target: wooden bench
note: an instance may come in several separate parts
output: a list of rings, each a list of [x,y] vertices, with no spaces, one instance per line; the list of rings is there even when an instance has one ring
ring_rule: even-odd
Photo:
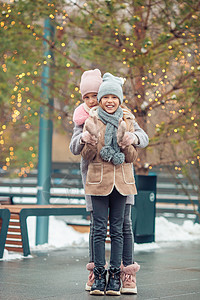
[[[27,225],[27,217],[32,216],[48,216],[55,215],[59,216],[66,215],[81,215],[86,217],[90,214],[86,210],[85,205],[2,205],[0,208],[0,217],[2,221],[0,223],[0,258],[4,257],[3,256],[4,248],[11,251],[23,252],[23,256],[28,256],[30,253]]]

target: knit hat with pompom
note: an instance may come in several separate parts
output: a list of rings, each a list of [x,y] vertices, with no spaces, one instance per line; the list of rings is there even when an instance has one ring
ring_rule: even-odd
[[[108,72],[103,75],[103,81],[99,89],[99,91],[97,97],[99,103],[101,99],[101,98],[106,95],[110,95],[111,94],[116,96],[119,98],[121,105],[123,101],[123,92],[122,88],[123,82],[121,78],[119,77],[114,76]]]

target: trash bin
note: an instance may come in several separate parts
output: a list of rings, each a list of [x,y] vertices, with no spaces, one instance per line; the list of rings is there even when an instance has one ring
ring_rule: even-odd
[[[156,204],[156,188],[157,176],[153,175],[146,176],[144,175],[136,175],[135,177],[138,194],[135,197],[135,203],[132,209],[132,223],[134,235],[134,239],[136,243],[147,243],[155,241],[155,226]]]

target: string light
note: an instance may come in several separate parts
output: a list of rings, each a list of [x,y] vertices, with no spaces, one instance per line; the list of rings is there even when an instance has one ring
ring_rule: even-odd
[[[151,91],[144,94],[140,93],[136,96],[138,103],[138,107],[133,109],[133,112],[137,114],[140,111],[142,102],[147,101],[148,105],[148,111],[145,112],[148,117],[153,119],[155,115],[153,108],[158,107],[163,114],[166,113],[170,120],[179,114],[183,114],[186,112],[179,106],[178,99],[175,103],[171,100],[177,100],[169,97],[169,102],[163,97],[173,83],[174,78],[172,76],[178,66],[182,65],[186,69],[182,72],[187,76],[188,72],[196,71],[197,69],[193,62],[194,53],[198,54],[198,51],[191,47],[188,54],[183,47],[179,50],[180,47],[171,41],[167,46],[168,47],[167,52],[172,54],[176,53],[176,57],[172,55],[166,55],[166,61],[162,62],[162,67],[153,67],[149,64],[149,70],[146,71],[146,66],[144,66],[144,73],[141,79],[143,89]],[[12,123],[16,123],[21,118],[23,119],[26,129],[31,128],[30,118],[38,116],[36,109],[32,109],[32,102],[34,105],[34,100],[30,100],[27,95],[23,95],[24,91],[28,92],[30,87],[24,88],[20,81],[13,86],[13,95],[11,96],[10,103],[13,108],[12,113]],[[135,60],[134,63],[137,70],[137,59],[145,56],[151,46],[151,42],[148,38],[143,44],[144,51],[143,55],[140,51],[141,47],[138,49],[129,48],[134,46],[135,41],[130,39],[130,37],[123,34],[116,28],[113,36],[115,43],[123,42],[120,50],[124,57],[122,59],[123,69],[132,68],[133,64],[129,60],[130,50]],[[7,29],[6,19],[11,19],[12,9],[6,2],[4,5],[6,13],[4,20],[0,22],[1,28]],[[194,40],[196,37],[194,33],[189,31],[189,25],[184,25],[185,31],[181,33],[184,43],[184,47],[189,45],[185,41],[188,36]],[[38,70],[19,74],[17,80],[22,80],[25,76],[29,77],[33,73],[35,80],[31,80],[33,85],[37,84],[36,76],[38,75]],[[49,17],[53,20],[58,12],[58,11],[53,3],[48,3],[48,7],[52,9],[50,14],[48,10]],[[72,103],[79,106],[80,100],[76,101],[75,98],[76,92],[80,93],[79,87],[75,87],[73,92],[70,96]],[[198,128],[198,124],[196,116],[194,114],[190,117],[192,130],[194,131]],[[138,23],[141,17],[136,15],[132,17],[135,23],[131,25],[133,29],[138,28]],[[47,64],[51,58],[50,54],[44,62],[38,62],[37,67]],[[2,65],[2,71],[6,74],[9,64],[4,62]],[[173,133],[177,134],[180,130],[186,128],[177,125],[174,129]],[[68,15],[65,10],[62,10],[61,15],[62,20],[65,20]],[[30,29],[34,28],[31,24],[27,24],[27,31],[36,36],[36,33],[31,33]],[[34,111],[30,114],[27,113],[27,118],[23,118],[23,110],[30,111]],[[192,20],[197,20],[198,16],[194,13],[192,16]],[[57,25],[58,30],[63,31],[63,27],[61,25]],[[60,42],[61,48],[66,46],[65,42]],[[156,124],[155,128],[158,130],[163,126]],[[65,66],[68,68],[71,67],[71,63],[67,62]],[[167,24],[173,29],[173,23],[172,21]],[[15,21],[11,20],[10,25],[15,26]],[[25,65],[29,63],[25,60],[21,63]],[[133,103],[129,100],[125,99],[125,103]],[[75,74],[71,71],[68,75],[72,76]],[[59,114],[56,119],[61,120],[61,116]],[[84,7],[87,7],[88,3],[83,3]],[[93,24],[93,20],[89,20],[89,24]],[[13,56],[18,54],[17,49],[13,55]],[[4,137],[0,142],[5,143]],[[7,54],[4,54],[4,58],[7,59]],[[22,175],[24,171],[21,169],[20,174]],[[140,7],[145,10],[145,5]],[[18,16],[20,16],[22,12],[18,12]],[[119,45],[115,44],[115,48]],[[138,46],[135,43],[135,48]],[[148,121],[148,124],[153,124]],[[171,33],[169,37],[173,36]],[[2,131],[7,129],[2,129]]]

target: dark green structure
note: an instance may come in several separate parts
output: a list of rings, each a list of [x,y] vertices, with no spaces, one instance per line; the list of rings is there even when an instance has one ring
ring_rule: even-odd
[[[153,175],[146,176],[144,175],[136,175],[135,177],[138,193],[135,197],[135,204],[132,208],[132,217],[134,237],[136,243],[146,243],[155,241],[155,226],[156,204],[156,188],[157,176]]]

